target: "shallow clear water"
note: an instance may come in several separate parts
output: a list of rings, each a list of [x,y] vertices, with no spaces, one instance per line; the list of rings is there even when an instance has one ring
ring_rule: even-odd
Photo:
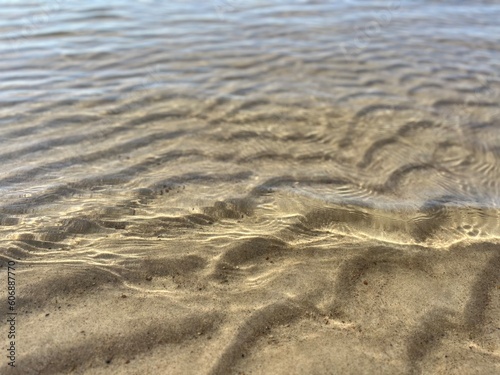
[[[133,209],[135,214],[116,217],[129,228],[144,225],[158,217],[183,217],[207,215],[232,227],[236,232],[259,229],[273,235],[318,209],[365,215],[366,223],[357,227],[347,219],[337,226],[336,214],[321,225],[342,235],[351,230],[386,240],[408,243],[446,244],[471,236],[494,237],[498,235],[499,176],[498,79],[498,5],[486,2],[472,6],[462,2],[392,2],[347,1],[334,3],[318,1],[278,2],[241,1],[187,2],[56,2],[5,2],[2,26],[1,98],[3,171],[1,179],[3,220],[17,225],[3,229],[12,236],[26,230],[39,239],[65,243],[50,227],[84,216],[96,222],[107,219],[105,207]]]
[[[257,289],[266,295],[241,304],[245,307],[274,299],[266,291],[284,289],[293,294],[305,287],[288,280],[295,270],[309,284],[319,283],[319,275],[339,266],[338,251],[384,247],[388,256],[420,250],[438,263],[451,246],[497,244],[500,234],[500,62],[500,5],[493,1],[349,1],[292,1],[214,0],[201,3],[192,1],[30,1],[1,1],[0,21],[0,158],[2,165],[0,176],[0,234],[3,239],[2,257],[44,267],[56,263],[110,272],[128,288],[153,293],[177,293],[179,300],[194,292],[198,301],[205,301],[199,285],[223,296],[228,283],[238,283],[239,294]],[[161,281],[181,266],[186,277],[184,289],[171,290]],[[262,268],[257,260],[268,253],[286,262],[281,268]],[[323,250],[327,253],[303,259],[305,253]],[[145,285],[143,276],[149,272],[155,279]],[[310,303],[329,305],[317,295]],[[345,285],[338,279],[337,292]]]

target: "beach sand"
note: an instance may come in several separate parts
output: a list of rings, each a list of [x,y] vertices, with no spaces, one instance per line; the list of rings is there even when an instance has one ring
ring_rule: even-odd
[[[1,46],[0,171],[0,315],[1,374],[247,374],[468,374],[500,374],[500,172],[498,26],[499,7],[492,3],[448,5],[435,0],[389,8],[383,2],[304,2],[264,4],[254,0],[215,7],[211,4],[124,2],[57,3],[44,17],[30,18],[32,27],[23,29],[21,20],[37,12],[33,5],[10,2],[3,7],[12,20],[0,24],[15,46]],[[15,311],[15,368],[9,368],[9,316]],[[15,268],[15,305],[8,305],[8,264]],[[361,40],[359,28],[380,23]]]
[[[18,371],[23,374],[138,374],[142,373],[195,374],[362,374],[366,373],[395,374],[497,374],[499,367],[500,320],[500,257],[498,246],[487,243],[461,244],[440,252],[418,247],[344,245],[334,248],[287,244],[274,238],[250,237],[245,240],[195,245],[186,240],[185,246],[171,246],[167,240],[147,244],[138,240],[115,242],[115,262],[109,262],[111,252],[96,258],[93,265],[18,265]],[[12,371],[4,365],[2,372]]]

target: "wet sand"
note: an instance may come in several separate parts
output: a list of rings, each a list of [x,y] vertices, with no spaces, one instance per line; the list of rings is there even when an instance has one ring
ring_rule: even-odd
[[[16,368],[10,369],[5,355],[0,363],[0,374],[493,374],[500,373],[500,172],[498,21],[500,7],[490,2],[472,5],[426,1],[418,5],[402,1],[398,7],[382,2],[352,1],[334,4],[318,1],[265,4],[253,1],[209,3],[61,2],[42,11],[41,6],[1,2],[10,18],[0,22],[3,33],[0,68],[0,160],[3,166],[0,175],[0,273],[5,281],[8,261],[16,263]],[[3,317],[1,345],[8,349],[7,322]],[[7,301],[7,282],[1,281],[0,300]],[[1,301],[1,317],[7,316],[9,306]]]

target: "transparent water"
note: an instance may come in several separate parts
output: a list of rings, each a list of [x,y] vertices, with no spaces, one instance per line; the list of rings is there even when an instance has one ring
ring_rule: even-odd
[[[331,315],[369,309],[352,296],[352,269],[360,268],[397,283],[401,274],[421,265],[422,272],[459,266],[456,259],[473,256],[459,293],[451,285],[461,278],[436,285],[459,297],[419,296],[433,306],[441,304],[470,320],[478,280],[487,280],[486,294],[495,288],[490,264],[498,264],[500,185],[499,63],[500,5],[493,1],[290,1],[216,0],[200,3],[192,1],[1,1],[0,21],[0,161],[2,259],[15,259],[40,271],[55,268],[72,280],[104,271],[125,287],[164,298],[166,293],[187,306],[208,304],[221,313],[227,305],[243,310],[293,296]],[[33,306],[45,286],[43,282],[25,288]],[[406,354],[410,368],[426,361],[417,349],[414,355]],[[354,314],[352,319],[375,329],[374,319]],[[184,281],[175,288],[170,277],[180,271]],[[221,370],[230,353],[212,368]],[[27,361],[38,359],[39,352],[33,349]],[[498,341],[491,346],[498,362]],[[340,298],[350,305],[339,308]],[[431,281],[422,275],[421,286]],[[388,316],[400,317],[402,313],[393,311]],[[213,303],[213,295],[225,302]]]

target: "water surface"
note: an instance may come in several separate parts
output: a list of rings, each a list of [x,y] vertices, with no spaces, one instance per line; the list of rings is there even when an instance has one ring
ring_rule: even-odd
[[[485,294],[494,287],[485,253],[498,263],[500,184],[500,63],[500,5],[493,1],[259,1],[255,0],[171,1],[1,1],[0,24],[0,127],[1,192],[0,215],[3,259],[15,259],[38,270],[56,266],[72,280],[101,272],[114,276],[123,287],[158,297],[167,295],[186,306],[213,304],[213,309],[241,311],[294,297],[335,317],[349,316],[349,307],[339,307],[339,298],[358,306],[350,320],[377,327],[372,318],[359,318],[359,311],[373,310],[350,299],[359,279],[348,272],[374,272],[383,279],[396,280],[401,269],[439,272],[428,264],[449,265],[473,248],[478,254],[464,277],[463,297],[421,296],[456,311],[457,319],[473,320],[480,280],[488,280]],[[427,361],[412,340],[395,356],[414,369]],[[229,348],[212,367],[215,374],[238,362]],[[406,322],[434,322],[422,312]],[[34,283],[25,292],[34,296],[46,290]],[[464,335],[485,324],[484,319],[466,327]],[[171,280],[178,273],[185,279],[178,285]],[[30,358],[34,361],[41,355],[33,348]],[[491,350],[498,356],[498,340]],[[51,371],[42,365],[37,371]]]

